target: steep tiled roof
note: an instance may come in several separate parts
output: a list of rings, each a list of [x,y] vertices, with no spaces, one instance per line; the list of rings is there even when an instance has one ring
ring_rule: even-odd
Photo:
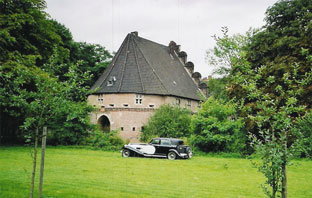
[[[96,93],[131,93],[152,94],[177,96],[191,99],[200,100],[197,86],[185,69],[183,64],[179,59],[175,53],[172,56],[169,52],[169,47],[151,41],[140,37],[133,33],[129,33],[126,37],[117,53],[109,66],[95,83],[92,87],[92,89],[97,89]]]

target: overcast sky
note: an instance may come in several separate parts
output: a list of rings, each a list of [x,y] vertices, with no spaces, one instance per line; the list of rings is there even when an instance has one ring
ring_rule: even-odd
[[[181,50],[185,51],[188,55],[188,60],[193,62],[195,66],[195,71],[199,71],[203,77],[210,75],[213,69],[205,60],[206,51],[214,46],[215,43],[212,37],[214,34],[221,35],[221,27],[226,26],[230,29],[230,34],[246,32],[250,27],[257,28],[264,25],[264,14],[267,8],[275,3],[277,0],[46,0],[47,4],[47,12],[52,18],[65,25],[72,33],[75,41],[81,41],[103,45],[110,51],[117,51],[127,34],[137,30],[140,36],[158,43],[166,45],[172,40],[181,46]]]

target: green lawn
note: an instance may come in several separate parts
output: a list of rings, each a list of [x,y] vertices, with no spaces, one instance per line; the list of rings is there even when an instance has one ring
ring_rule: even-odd
[[[192,197],[197,198],[201,197],[206,198],[240,198],[251,197],[249,198],[265,197],[262,192],[260,185],[264,180],[263,176],[254,168],[252,168],[250,161],[244,159],[222,158],[196,156],[189,160],[179,160],[171,161],[164,159],[130,158],[122,158],[120,153],[88,150],[84,149],[60,148],[48,147],[46,151],[46,160],[43,192],[44,196],[49,198],[56,197],[62,198],[71,197],[99,197],[97,198],[122,197],[137,198],[158,197],[163,198],[167,197],[186,198]],[[11,197],[20,198],[29,196],[31,169],[32,169],[31,148],[23,147],[0,147],[0,198],[7,198]],[[289,198],[308,198],[312,197],[312,161],[306,161],[294,161],[294,165],[288,168]],[[38,188],[38,179],[35,187]]]

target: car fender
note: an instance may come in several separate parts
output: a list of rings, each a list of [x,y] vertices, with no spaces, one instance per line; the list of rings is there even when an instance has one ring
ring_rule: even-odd
[[[142,152],[136,149],[134,149],[134,148],[127,145],[126,146],[125,144],[124,149],[127,149],[137,153],[141,155],[144,155]]]
[[[180,153],[177,153],[179,152],[175,149],[170,149],[169,152],[171,152],[171,151],[176,153],[177,155],[181,157]]]

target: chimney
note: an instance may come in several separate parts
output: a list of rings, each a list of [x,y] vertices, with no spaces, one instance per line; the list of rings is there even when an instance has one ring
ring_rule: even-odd
[[[199,85],[201,77],[201,74],[198,72],[196,72],[192,74],[192,78],[194,79],[197,84],[198,85]]]
[[[183,63],[185,66],[185,64],[187,60],[187,53],[183,51],[182,51],[178,53],[178,56]]]
[[[194,71],[194,64],[193,63],[189,61],[190,62],[186,62],[185,65],[186,68],[191,75]]]
[[[174,41],[170,41],[169,46],[169,53],[172,55],[174,55],[174,52],[179,53],[180,49],[180,45],[177,45]]]
[[[199,88],[203,93],[207,98],[208,96],[208,87],[206,83],[204,82],[202,82],[199,84]]]
[[[130,33],[134,36],[138,36],[138,31],[135,31]]]

